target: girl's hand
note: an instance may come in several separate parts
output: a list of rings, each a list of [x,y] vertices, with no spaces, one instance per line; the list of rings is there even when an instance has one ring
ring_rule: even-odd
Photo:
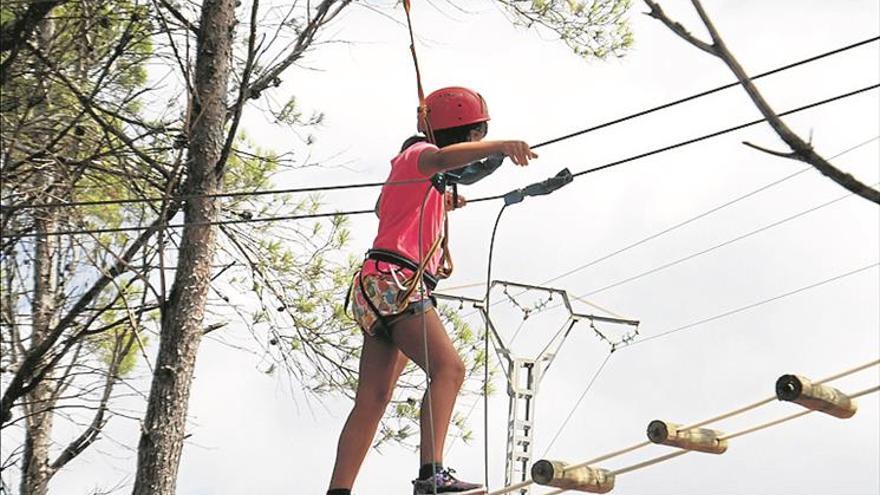
[[[520,166],[524,166],[528,165],[530,159],[538,158],[538,155],[534,153],[526,142],[522,141],[511,140],[501,142],[501,147],[500,152],[509,157],[516,164]]]
[[[453,195],[452,191],[446,191],[444,196],[446,210],[450,211],[465,206],[467,202],[466,198],[461,195],[457,195],[457,203],[453,204]]]

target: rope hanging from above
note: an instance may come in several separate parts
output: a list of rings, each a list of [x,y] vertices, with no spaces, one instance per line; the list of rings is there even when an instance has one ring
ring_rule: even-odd
[[[430,143],[437,144],[428,117],[428,109],[422,83],[411,20],[411,4],[410,0],[404,0],[404,9],[406,14],[408,30],[410,39],[410,49],[414,65],[416,77],[418,99],[419,103],[418,108],[418,129],[424,133]]]

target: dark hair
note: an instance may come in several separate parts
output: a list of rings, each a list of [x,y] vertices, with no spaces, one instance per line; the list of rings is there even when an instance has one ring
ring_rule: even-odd
[[[441,148],[454,144],[468,141],[469,135],[472,130],[481,130],[485,134],[488,129],[488,122],[480,122],[471,124],[433,131],[436,145]],[[401,148],[401,152],[414,144],[427,141],[427,137],[420,135],[415,135],[406,139]]]

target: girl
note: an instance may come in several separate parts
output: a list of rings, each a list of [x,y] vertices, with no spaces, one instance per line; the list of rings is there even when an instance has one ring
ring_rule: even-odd
[[[427,117],[436,145],[419,136],[407,140],[400,154],[393,159],[388,182],[382,189],[376,210],[379,217],[378,234],[349,292],[354,316],[364,334],[355,404],[340,435],[335,466],[327,495],[349,495],[357,473],[370,446],[399,376],[408,360],[412,360],[428,374],[429,386],[422,402],[420,417],[420,447],[421,467],[412,492],[416,495],[455,492],[477,489],[482,485],[457,480],[443,465],[443,453],[447,430],[457,396],[466,371],[435,310],[430,294],[439,279],[446,278],[452,270],[445,246],[445,210],[465,205],[462,197],[453,205],[450,196],[429,179],[445,172],[460,178],[466,165],[491,156],[508,156],[517,165],[524,166],[537,155],[523,141],[484,141],[489,116],[485,101],[479,93],[460,87],[448,87],[433,92],[426,99]]]

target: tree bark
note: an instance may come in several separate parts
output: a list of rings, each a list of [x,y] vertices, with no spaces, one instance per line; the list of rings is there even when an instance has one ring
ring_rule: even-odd
[[[39,346],[48,338],[57,317],[58,284],[57,259],[59,252],[59,237],[45,234],[56,230],[58,210],[53,208],[35,209],[34,220],[37,236],[34,243],[33,296],[31,308],[31,319],[32,327],[29,346],[32,349]],[[20,489],[22,495],[45,495],[48,491],[48,483],[52,473],[49,463],[49,457],[53,424],[54,389],[51,370],[43,380],[25,395],[22,409],[25,416],[25,438]],[[50,190],[58,178],[52,173],[51,166],[46,166],[44,173],[35,174],[34,184],[37,191]],[[52,21],[44,20],[37,28],[38,41],[43,48],[47,47],[53,35]],[[35,88],[44,97],[35,111],[47,114],[51,112],[48,92],[42,83]]]
[[[51,477],[49,458],[53,420],[52,408],[54,391],[51,370],[24,398],[23,410],[25,415],[25,443],[20,490],[22,495],[45,495],[48,490],[48,482]],[[55,263],[58,245],[58,237],[44,234],[55,230],[55,209],[40,210],[36,215],[35,224],[36,231],[41,234],[36,238],[34,253],[34,296],[32,308],[32,323],[31,346],[38,345],[49,334],[55,315],[55,304],[57,280]]]
[[[138,464],[133,493],[137,495],[173,495],[183,446],[189,397],[198,348],[201,339],[205,305],[211,277],[211,265],[215,249],[215,229],[206,223],[216,221],[218,210],[214,198],[199,196],[187,201],[184,209],[186,226],[183,230],[175,278],[163,315],[159,351],[138,449]],[[186,166],[187,176],[183,191],[185,195],[208,195],[218,192],[222,183],[222,167],[218,164],[223,148],[227,89],[231,68],[231,53],[235,20],[235,0],[206,0],[202,6],[196,68],[193,122],[190,128],[190,144]]]

